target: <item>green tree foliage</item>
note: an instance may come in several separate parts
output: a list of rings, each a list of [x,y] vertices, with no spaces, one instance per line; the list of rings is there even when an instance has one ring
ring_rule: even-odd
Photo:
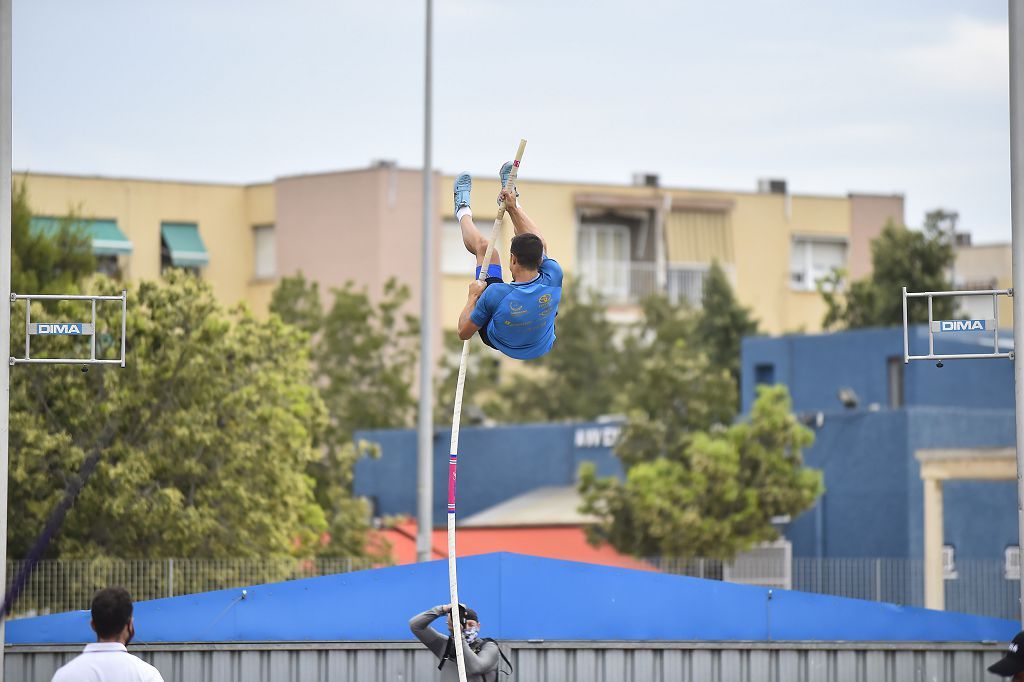
[[[12,188],[12,291],[17,293],[46,294],[75,292],[79,283],[95,271],[96,263],[90,237],[84,233],[74,216],[69,216],[60,221],[56,234],[35,233],[30,229],[32,213],[24,183],[15,183]]]
[[[697,430],[666,426],[678,421],[679,406],[666,407],[644,417],[638,429],[631,418],[619,448],[626,470],[626,479],[597,478],[593,464],[581,466],[580,490],[585,501],[582,511],[598,516],[599,522],[588,530],[593,542],[608,542],[621,551],[638,556],[714,557],[727,560],[757,543],[778,537],[770,521],[775,515],[795,515],[808,508],[823,490],[820,473],[803,467],[801,449],[810,445],[814,436],[794,419],[785,387],[762,387],[748,421],[727,427],[714,423],[713,412],[706,412],[705,429]]]
[[[98,465],[50,547],[49,555],[65,558],[112,556],[148,558],[173,556],[226,557],[308,555],[314,553],[327,523],[314,495],[314,483],[306,469],[319,458],[314,436],[325,428],[325,410],[312,384],[306,335],[275,317],[263,323],[242,309],[228,313],[217,304],[207,283],[173,270],[165,283],[143,283],[130,294],[126,367],[94,367],[86,374],[67,366],[18,366],[11,376],[11,506],[10,555],[22,557],[50,513],[87,458],[99,456]],[[109,333],[116,342],[100,349],[100,357],[117,357],[121,307],[100,305],[99,338]],[[41,340],[36,354],[86,354],[83,338],[64,337]],[[62,302],[57,309],[64,319],[81,318],[81,302]],[[115,293],[121,286],[99,277],[88,288],[99,293]]]
[[[499,371],[500,361],[495,352],[484,345],[477,334],[471,339],[464,384],[462,416],[463,423],[468,424],[485,418],[493,418],[503,415],[506,409],[496,395],[500,377]],[[463,346],[464,342],[453,333],[443,335],[444,348],[440,360],[438,378],[435,382],[434,420],[439,425],[450,424],[453,417],[454,400]]]
[[[685,450],[694,434],[700,431],[724,428],[733,420],[736,410],[736,385],[727,371],[711,364],[707,356],[690,348],[683,339],[678,338],[670,344],[657,344],[643,355],[633,379],[625,388],[619,404],[628,419],[623,438],[615,452],[626,467],[667,456],[679,455]]]
[[[822,325],[828,328],[855,328],[902,325],[902,287],[906,286],[909,291],[933,291],[950,289],[949,271],[954,258],[954,251],[948,235],[943,233],[941,222],[945,214],[938,210],[927,214],[923,229],[911,230],[890,222],[871,244],[872,272],[869,276],[849,283],[844,292],[841,283],[846,274],[838,270],[817,285],[828,308]],[[953,317],[953,298],[935,298],[933,305],[933,319],[949,319]],[[910,305],[907,310],[910,323],[926,323],[928,318],[926,306]]]
[[[738,385],[740,378],[741,342],[744,337],[758,334],[758,325],[749,308],[742,306],[736,298],[726,274],[717,262],[713,262],[704,280],[702,296],[702,308],[698,316],[693,342],[706,354],[713,365],[727,370]]]
[[[274,292],[270,309],[284,321],[300,328],[310,335],[313,379],[328,413],[328,424],[322,436],[322,453],[312,470],[317,483],[316,498],[328,515],[331,553],[357,555],[363,551],[369,513],[365,503],[352,495],[353,467],[359,456],[376,453],[367,445],[353,443],[356,429],[404,427],[411,424],[416,404],[411,391],[416,359],[418,328],[417,319],[399,312],[409,297],[408,288],[392,280],[386,284],[379,300],[375,302],[367,294],[350,283],[333,290],[329,307],[325,307],[317,283],[308,281],[301,275],[284,278]]]

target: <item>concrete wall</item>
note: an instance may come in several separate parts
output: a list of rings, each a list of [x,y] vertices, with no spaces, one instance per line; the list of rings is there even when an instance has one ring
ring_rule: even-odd
[[[812,508],[795,519],[785,530],[785,535],[793,544],[793,556],[801,557],[910,557],[909,504],[907,490],[910,476],[906,462],[907,418],[904,411],[887,411],[878,413],[826,414],[823,427],[815,430],[815,443],[803,453],[806,466],[822,470],[826,492]]]
[[[913,453],[921,449],[943,448],[1002,447],[1012,446],[1015,440],[1015,421],[1012,406],[999,410],[988,410],[953,408],[934,409],[916,408],[908,410],[908,481],[910,545],[916,556],[922,556],[924,544],[924,518],[923,485],[920,480],[920,465]],[[955,546],[958,559],[1003,559],[1005,547],[1018,544],[1016,481],[949,481],[944,484],[944,544]]]
[[[968,361],[949,361],[942,369],[925,362],[902,363],[903,345],[901,328],[871,328],[826,335],[797,335],[778,337],[752,337],[743,340],[741,379],[742,412],[748,412],[755,398],[758,365],[773,367],[774,383],[784,384],[789,388],[796,411],[831,411],[843,409],[836,392],[843,387],[853,388],[860,400],[860,407],[865,408],[874,403],[882,407],[889,406],[888,360],[897,357],[903,370],[904,404],[1005,409],[1013,405],[1013,382],[1012,363],[1004,360]],[[936,352],[991,352],[991,348],[971,343],[986,337],[963,334],[945,334],[936,341]],[[926,352],[926,334],[923,326],[912,329],[911,353]],[[1004,340],[1012,337],[1008,329],[1000,333]]]
[[[33,209],[40,214],[64,214],[70,206],[81,206],[85,215],[116,219],[137,247],[129,259],[131,277],[153,279],[159,273],[159,220],[195,220],[212,255],[205,274],[225,303],[247,300],[257,312],[265,309],[274,281],[253,281],[252,225],[275,223],[279,275],[290,275],[300,270],[328,287],[352,280],[374,291],[391,275],[409,284],[418,302],[422,216],[422,181],[420,172],[379,165],[368,169],[281,178],[271,183],[248,186],[26,174]],[[859,243],[875,233],[902,200],[769,194],[532,180],[528,173],[519,184],[523,204],[545,235],[551,255],[571,274],[576,268],[580,197],[586,195],[612,207],[619,205],[653,222],[666,197],[680,207],[711,203],[727,211],[735,262],[734,279],[739,300],[750,307],[768,333],[818,329],[825,309],[817,293],[792,289],[788,258],[793,237],[821,235],[846,239],[854,255]],[[467,276],[441,274],[436,290],[438,329],[453,329],[466,297]],[[473,205],[478,226],[488,236],[496,213],[497,174],[474,177]],[[438,177],[435,199],[437,222],[452,217],[451,176]],[[506,267],[512,226],[507,220],[499,247]],[[441,236],[439,229],[434,270],[439,272]],[[653,255],[653,244],[649,244],[645,258]]]
[[[951,408],[916,407],[898,410],[835,412],[825,414],[823,427],[815,429],[815,443],[804,452],[804,463],[823,472],[826,491],[814,507],[795,519],[784,531],[793,544],[793,556],[836,558],[865,557],[921,558],[924,550],[924,519],[923,486],[915,453],[920,449],[941,448],[1003,447],[1014,441],[1014,418],[1012,410],[986,410]],[[1005,547],[1017,544],[1016,487],[1013,481],[954,481],[945,483],[944,543],[955,547],[957,559],[1002,560]]]
[[[785,530],[796,557],[850,558],[855,557],[920,558],[923,554],[923,489],[915,453],[921,448],[1002,447],[1014,442],[1013,410],[920,406],[896,410],[828,410],[821,428],[815,428],[815,443],[803,453],[805,465],[823,471],[826,492],[816,505],[792,521]],[[523,425],[490,428],[472,427],[462,429],[459,500],[462,518],[539,487],[574,484],[580,462],[593,461],[601,475],[621,475],[621,467],[611,447],[613,426],[586,423]],[[1001,560],[1006,546],[1016,544],[1016,495],[1013,481],[959,481],[946,483],[945,542],[956,547],[958,558]],[[381,444],[382,458],[361,460],[355,465],[355,493],[375,499],[378,514],[416,515],[415,457],[417,439],[412,429],[363,432],[357,436]],[[434,441],[434,519],[439,524],[445,514],[448,430],[437,430]]]
[[[956,680],[960,682],[984,682],[992,678],[985,668],[1003,656],[1003,643],[870,643],[824,642],[807,643],[721,642],[532,642],[510,641],[500,644],[516,670],[509,679],[519,682],[764,682],[775,680],[802,680],[806,682],[901,682],[905,680]],[[440,679],[435,658],[418,643],[313,642],[172,644],[132,646],[132,651],[155,665],[167,682],[239,682],[258,679],[279,682],[354,682]],[[35,682],[49,679],[56,669],[81,651],[79,646],[42,646],[20,645],[6,647],[5,678],[9,682]]]
[[[1012,288],[1012,256],[1010,244],[987,244],[956,248],[955,266],[956,288]],[[965,297],[958,297],[960,306],[972,301],[972,306],[968,311],[968,317],[975,317],[974,312],[978,313],[976,319],[991,318],[991,303]],[[1000,325],[1012,329],[1012,298],[1001,295],[998,299]]]
[[[160,275],[161,222],[195,222],[210,257],[210,264],[202,269],[202,277],[210,283],[217,298],[228,306],[248,300],[259,313],[266,309],[263,300],[269,300],[267,283],[253,282],[254,266],[252,225],[274,223],[274,196],[269,186],[252,186],[67,176],[24,173],[15,178],[26,183],[30,207],[35,215],[65,215],[72,211],[85,218],[116,219],[119,226],[133,244],[133,253],[124,260],[124,274],[132,281],[159,279]]]
[[[379,296],[385,283],[392,277],[411,288],[412,295],[404,311],[418,315],[422,248],[422,177],[420,173],[389,167],[379,167],[366,170],[298,176],[275,180],[278,262],[280,275],[289,276],[301,272],[309,279],[319,282],[323,293],[351,281],[375,298]]]
[[[613,425],[583,424],[543,424],[494,427],[463,427],[460,432],[459,491],[459,516],[465,518],[511,498],[543,486],[570,485],[576,481],[576,473],[581,462],[594,461],[600,475],[620,475],[621,467],[611,448],[611,434],[618,431]],[[362,459],[356,463],[354,489],[356,494],[373,498],[377,515],[416,515],[416,432],[409,429],[359,432],[356,437],[378,443],[382,449],[380,459]],[[447,467],[451,430],[437,429],[434,435],[434,490],[433,511],[435,523],[444,523],[447,501]],[[582,446],[575,444],[578,432],[589,438]]]
[[[899,227],[905,225],[904,210],[904,199],[902,195],[878,195],[853,193],[849,197],[851,215],[850,220],[851,231],[848,258],[848,268],[851,279],[858,279],[870,274],[872,267],[870,248],[870,242],[881,233],[886,224],[891,222]]]

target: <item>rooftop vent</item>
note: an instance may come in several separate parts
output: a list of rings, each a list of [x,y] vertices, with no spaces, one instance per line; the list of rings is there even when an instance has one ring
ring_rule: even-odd
[[[652,187],[657,188],[659,185],[659,178],[658,174],[650,173],[637,172],[633,174],[632,182],[633,186],[640,187]]]
[[[763,178],[758,180],[758,193],[775,194],[787,194],[787,184],[784,179],[772,178]]]

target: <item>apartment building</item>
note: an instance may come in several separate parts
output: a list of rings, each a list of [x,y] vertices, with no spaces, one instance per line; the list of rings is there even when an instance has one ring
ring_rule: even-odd
[[[969,235],[958,234],[953,272],[954,288],[960,290],[1012,289],[1012,258],[1011,245],[1007,243],[999,243],[975,245],[970,242]],[[986,296],[970,296],[956,298],[956,313],[971,319],[994,319],[997,308],[1000,328],[1012,328],[1012,299],[1006,296],[1000,296],[994,301]]]
[[[422,244],[422,173],[382,162],[363,169],[285,177],[261,184],[241,185],[22,173],[38,230],[72,211],[88,224],[103,271],[118,271],[133,280],[158,278],[165,267],[189,267],[209,281],[225,305],[245,301],[258,313],[265,313],[273,287],[280,278],[300,271],[326,288],[352,281],[374,294],[393,276],[413,290],[409,310],[418,309]],[[717,260],[731,277],[740,301],[751,307],[766,332],[818,331],[825,310],[814,283],[834,267],[846,267],[855,278],[870,270],[869,244],[888,221],[904,222],[902,195],[813,196],[790,193],[782,180],[764,181],[752,192],[660,187],[657,176],[639,175],[632,183],[608,184],[532,180],[527,173],[519,181],[522,204],[544,232],[551,253],[580,286],[600,294],[615,319],[633,319],[644,296],[658,292],[699,305],[703,279],[712,262]],[[436,175],[435,329],[452,330],[464,302],[474,259],[464,249],[451,204],[452,176]],[[473,208],[478,225],[488,233],[496,214],[497,177],[489,175],[474,178]],[[512,227],[506,219],[500,247],[506,255]]]

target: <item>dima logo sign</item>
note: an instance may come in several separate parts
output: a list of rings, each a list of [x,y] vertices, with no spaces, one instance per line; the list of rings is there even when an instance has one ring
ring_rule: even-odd
[[[941,331],[984,331],[986,327],[984,320],[943,320],[941,323]]]
[[[37,333],[41,335],[45,334],[66,335],[78,335],[82,334],[82,325],[78,323],[39,323],[37,326]]]

